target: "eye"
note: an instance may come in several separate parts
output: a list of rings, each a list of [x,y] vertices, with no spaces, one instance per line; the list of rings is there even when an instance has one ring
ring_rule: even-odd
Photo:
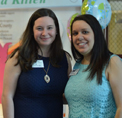
[[[83,35],[84,34],[90,33],[87,31],[82,31]]]
[[[54,27],[50,26],[47,28],[48,30],[53,29],[53,28]]]
[[[72,32],[72,35],[75,36],[79,33],[77,32]]]
[[[42,31],[44,29],[41,27],[37,27],[37,30]]]

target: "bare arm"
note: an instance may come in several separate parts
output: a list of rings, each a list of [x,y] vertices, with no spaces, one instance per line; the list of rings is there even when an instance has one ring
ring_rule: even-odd
[[[14,66],[17,61],[16,56],[17,55],[13,55],[15,56],[9,59],[8,60],[5,66],[4,74],[3,87],[2,100],[3,114],[4,118],[14,118],[14,111],[13,98],[15,91],[17,83],[18,78],[20,74],[21,70],[19,65],[15,66]]]
[[[72,69],[72,67],[71,62],[69,54],[66,53],[67,60],[68,64],[68,70],[67,74],[68,72],[68,78],[70,73],[71,73]],[[67,104],[67,101],[64,94],[63,95],[63,104]]]
[[[122,62],[119,57],[115,56],[111,58],[110,62],[108,68],[109,66],[109,80],[113,93],[117,108],[117,109],[116,113],[115,118],[122,118]]]
[[[67,52],[66,54],[68,65],[68,78],[70,73],[71,73],[72,69],[71,61],[70,58],[71,58]]]

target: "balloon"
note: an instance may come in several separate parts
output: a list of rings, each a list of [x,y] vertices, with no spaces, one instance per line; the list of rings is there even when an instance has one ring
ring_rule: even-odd
[[[72,22],[74,19],[76,17],[81,14],[78,13],[76,13],[72,15],[69,19],[67,23],[67,34],[69,39],[71,40],[71,34],[70,27],[72,23]]]
[[[99,22],[103,30],[104,29],[105,29],[109,23],[111,19],[111,13],[112,15],[111,8],[111,7],[108,1],[106,0],[84,0],[84,1],[81,7],[81,14],[90,14],[94,16]]]

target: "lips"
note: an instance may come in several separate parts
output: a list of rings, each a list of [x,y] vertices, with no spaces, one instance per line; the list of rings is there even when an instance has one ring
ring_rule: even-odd
[[[45,38],[41,37],[42,38],[38,38],[44,41],[46,41],[50,39],[50,37],[45,37],[47,38],[43,37]]]
[[[48,40],[50,38],[40,38],[43,40]]]
[[[78,45],[82,46],[86,44],[87,44],[87,42],[83,42],[78,44]]]
[[[76,44],[80,47],[84,47],[88,42],[80,42],[82,43],[78,43]]]

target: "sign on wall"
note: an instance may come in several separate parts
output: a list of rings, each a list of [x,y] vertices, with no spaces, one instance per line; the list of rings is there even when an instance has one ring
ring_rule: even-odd
[[[27,8],[42,7],[54,7],[69,6],[81,6],[82,2],[82,0],[0,0],[0,9],[4,9],[17,8]]]

